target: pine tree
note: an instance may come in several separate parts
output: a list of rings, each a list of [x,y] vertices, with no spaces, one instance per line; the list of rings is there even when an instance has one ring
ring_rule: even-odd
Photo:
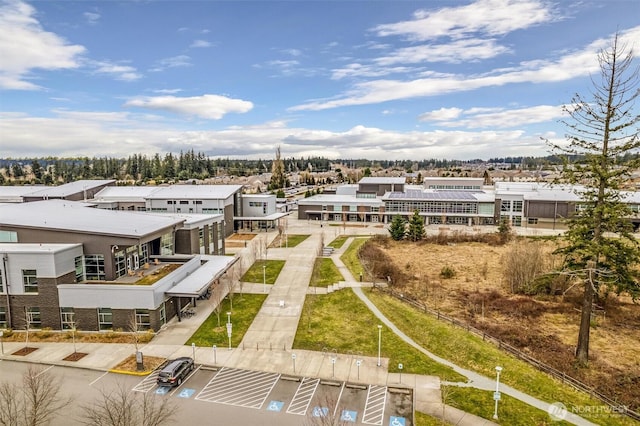
[[[418,210],[415,210],[413,215],[409,220],[407,234],[407,238],[415,242],[423,239],[425,235],[424,220],[419,214]]]
[[[393,216],[393,218],[389,228],[390,235],[393,240],[398,241],[402,240],[405,236],[406,223],[404,219],[399,215]]]
[[[637,267],[640,260],[639,246],[632,233],[631,225],[626,219],[631,213],[622,200],[621,188],[639,164],[636,156],[626,155],[637,151],[640,146],[637,125],[640,119],[634,104],[640,93],[638,89],[638,67],[634,66],[632,51],[621,44],[617,34],[610,47],[598,53],[601,81],[593,80],[592,100],[575,95],[571,104],[565,107],[565,111],[571,118],[563,123],[568,127],[568,145],[551,145],[555,152],[566,158],[580,158],[584,160],[577,164],[565,164],[562,175],[568,182],[583,184],[585,188],[578,194],[583,201],[574,217],[570,218],[566,235],[566,246],[557,251],[565,256],[564,267],[565,271],[581,281],[583,286],[581,317],[576,354],[579,363],[586,364],[589,357],[589,348],[591,317],[594,302],[602,291],[611,290],[629,293],[635,301],[640,295]]]

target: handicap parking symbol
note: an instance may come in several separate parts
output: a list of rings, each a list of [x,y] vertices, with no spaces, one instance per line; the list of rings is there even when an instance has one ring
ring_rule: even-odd
[[[312,412],[313,417],[325,417],[328,415],[329,409],[326,407],[321,407],[315,406]]]
[[[343,410],[342,413],[340,420],[343,421],[349,422],[353,422],[355,423],[357,419],[357,411]]]
[[[390,416],[390,419],[389,426],[405,426],[406,422],[406,419],[403,417]]]
[[[269,411],[280,412],[283,407],[284,403],[280,401],[271,401],[267,407],[268,412]]]
[[[184,388],[186,389],[182,389],[178,396],[182,398],[189,398],[195,393],[195,389],[194,389]]]
[[[162,386],[156,389],[155,393],[159,395],[164,395],[168,393],[170,389],[170,387]]]

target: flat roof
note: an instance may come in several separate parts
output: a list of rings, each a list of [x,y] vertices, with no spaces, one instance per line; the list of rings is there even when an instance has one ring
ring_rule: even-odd
[[[160,189],[162,187],[154,186],[108,186],[96,193],[94,199],[97,200],[114,201],[118,200],[129,201],[140,201],[144,202],[147,197],[154,192]]]
[[[358,183],[369,184],[406,184],[406,178],[402,177],[362,177]]]
[[[40,197],[44,196],[51,197],[63,197],[101,186],[110,184],[116,181],[112,179],[107,180],[80,180],[57,186],[46,186],[45,188],[25,195],[29,196]]]
[[[0,243],[0,252],[5,253],[55,253],[64,251],[78,247],[82,247],[82,244],[78,243],[36,243]]]
[[[199,255],[200,259],[206,262],[170,289],[164,293],[168,295],[183,297],[196,297],[204,293],[211,283],[216,280],[230,267],[240,259],[236,257],[205,255]]]
[[[383,199],[388,200],[404,200],[408,199],[417,200],[433,200],[456,201],[478,201],[473,192],[469,191],[427,191],[411,189],[402,192],[390,192],[384,195]]]
[[[254,221],[265,220],[267,221],[272,220],[276,220],[285,216],[289,215],[289,212],[284,213],[280,212],[276,213],[274,213],[269,215],[263,216],[234,216],[234,220],[249,220]]]
[[[37,228],[54,229],[97,234],[116,235],[131,237],[140,237],[176,225],[182,224],[184,220],[167,215],[153,214],[92,208],[81,202],[54,199],[25,203],[0,205],[0,228],[4,225]]]
[[[350,204],[369,205],[382,205],[383,203],[381,199],[377,198],[358,198],[354,195],[348,194],[319,194],[310,197],[304,198],[298,200],[298,205],[319,205],[333,203],[345,204],[352,203]]]
[[[162,187],[147,196],[147,199],[226,199],[242,189],[243,185],[172,185],[167,187]]]

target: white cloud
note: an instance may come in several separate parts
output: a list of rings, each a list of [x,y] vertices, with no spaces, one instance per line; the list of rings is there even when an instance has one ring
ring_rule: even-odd
[[[425,113],[420,115],[419,120],[425,122],[436,122],[436,124],[443,127],[472,128],[512,128],[525,125],[552,121],[561,118],[562,114],[562,106],[539,105],[532,107],[507,110],[499,108],[472,108],[467,110],[463,110],[458,108],[445,108]]]
[[[28,4],[18,1],[0,2],[0,56],[0,89],[21,90],[32,90],[40,88],[29,80],[33,77],[31,73],[34,69],[50,70],[78,68],[80,64],[80,55],[86,51],[83,46],[68,44],[66,40],[51,32],[45,31],[34,17],[35,9]]]
[[[153,90],[154,93],[165,94],[173,94],[178,93],[182,91],[182,89],[177,88],[175,89],[159,89]]]
[[[332,70],[331,79],[336,80],[352,77],[358,78],[373,77],[380,77],[392,74],[396,74],[412,72],[418,72],[420,69],[405,67],[382,67],[375,65],[369,65],[357,63],[351,63],[342,68]]]
[[[508,48],[496,44],[494,40],[490,39],[486,40],[472,39],[474,40],[459,40],[445,44],[431,44],[408,47],[399,49],[387,56],[376,58],[375,63],[382,65],[390,65],[398,63],[412,63],[435,62],[458,63],[488,59],[509,52]]]
[[[598,73],[597,51],[610,46],[610,38],[596,40],[581,50],[570,52],[556,59],[521,62],[517,67],[495,70],[486,74],[468,76],[447,74],[428,75],[424,78],[406,81],[394,80],[373,80],[354,84],[351,89],[339,96],[326,100],[316,100],[290,108],[291,111],[310,110],[322,110],[346,106],[373,104],[395,100],[434,96],[518,83],[544,83],[564,81],[574,78]],[[620,33],[620,42],[640,43],[640,26]]]
[[[0,132],[3,136],[3,155],[16,157],[55,155],[64,156],[97,156],[126,157],[134,153],[150,155],[191,149],[211,156],[239,158],[270,158],[276,145],[281,145],[283,155],[297,157],[320,156],[331,158],[410,159],[449,158],[466,159],[495,157],[497,151],[504,156],[542,156],[548,153],[547,148],[537,135],[529,135],[520,130],[500,131],[448,131],[442,130],[426,132],[411,131],[405,132],[359,126],[343,131],[288,127],[283,120],[248,126],[237,126],[215,131],[207,130],[184,131],[170,127],[170,122],[165,119],[124,113],[61,111],[54,118],[32,117],[19,113],[0,113]],[[101,141],[97,144],[88,144],[87,141]],[[42,139],[47,141],[46,146],[41,143]]]
[[[244,113],[249,111],[254,107],[251,102],[239,99],[234,99],[223,96],[207,94],[207,95],[192,97],[177,97],[171,96],[149,97],[145,97],[133,99],[126,102],[124,106],[129,106],[168,111],[170,112],[216,120],[220,119],[228,113]]]
[[[107,61],[101,61],[97,62],[89,62],[95,67],[94,72],[98,74],[106,74],[112,76],[118,80],[127,81],[134,81],[143,78],[141,74],[137,72],[136,68],[128,65],[124,65],[112,63]]]
[[[101,16],[99,13],[91,12],[85,12],[83,15],[88,24],[93,25],[97,24]]]
[[[411,40],[423,41],[445,37],[456,39],[468,37],[476,33],[481,33],[493,36],[506,34],[513,31],[549,22],[555,19],[554,13],[546,2],[534,0],[480,0],[467,5],[456,7],[447,7],[434,11],[415,11],[414,20],[376,26],[374,30],[379,36],[404,36]]]
[[[184,55],[180,55],[172,57],[164,58],[159,60],[154,68],[150,69],[150,71],[155,72],[163,71],[168,68],[183,67],[187,67],[192,66],[191,57]]]
[[[211,45],[213,44],[205,40],[199,40],[201,39],[197,40],[194,40],[190,46],[192,48],[205,48],[213,46]]]

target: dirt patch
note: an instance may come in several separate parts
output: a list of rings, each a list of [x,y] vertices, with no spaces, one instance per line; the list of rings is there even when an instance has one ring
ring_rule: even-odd
[[[72,361],[74,362],[79,360],[83,358],[89,354],[80,352],[75,352],[62,359],[65,361]]]
[[[144,372],[149,372],[153,371],[160,366],[166,362],[166,358],[149,356],[143,356]],[[131,355],[124,360],[112,369],[116,370],[134,372],[140,372],[137,368],[137,363],[135,355]]]
[[[393,277],[391,284],[396,290],[435,309],[468,323],[512,345],[549,365],[574,377],[599,391],[635,409],[640,408],[640,359],[637,355],[637,346],[640,339],[640,305],[632,303],[628,297],[612,296],[601,302],[602,306],[594,316],[592,325],[589,368],[578,368],[573,360],[580,319],[580,287],[576,286],[564,295],[525,296],[512,294],[504,281],[502,262],[504,254],[523,241],[517,240],[505,245],[497,245],[474,242],[436,244],[421,242],[396,242],[389,239],[376,242],[375,250],[369,250],[375,259],[368,269],[375,271],[378,281]],[[555,241],[543,241],[545,254],[549,254],[556,248]],[[454,274],[443,274],[446,268],[452,270]]]
[[[225,239],[225,242],[232,241],[249,241],[256,237],[256,234],[235,233]]]
[[[37,350],[38,350],[38,348],[32,347],[24,347],[14,352],[13,351],[12,355],[19,356],[24,356],[28,355],[33,352]]]
[[[91,332],[75,331],[75,341],[89,343],[134,343],[134,338],[133,333],[119,331],[99,332]],[[29,342],[47,342],[70,343],[74,341],[73,331],[56,331],[43,329],[39,331],[30,331],[29,336]],[[9,330],[4,332],[4,341],[11,342],[16,342],[25,341],[24,331],[17,331]],[[138,332],[137,337],[138,343],[147,343],[151,341],[155,335],[152,331]]]

